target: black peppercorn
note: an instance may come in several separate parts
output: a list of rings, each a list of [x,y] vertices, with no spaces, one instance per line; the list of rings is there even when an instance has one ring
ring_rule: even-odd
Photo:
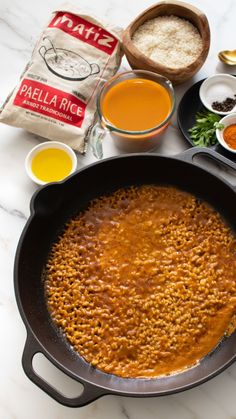
[[[228,112],[232,110],[236,104],[236,95],[235,93],[234,98],[228,97],[223,101],[222,102],[216,101],[215,100],[212,104],[212,108],[217,111],[222,112]]]

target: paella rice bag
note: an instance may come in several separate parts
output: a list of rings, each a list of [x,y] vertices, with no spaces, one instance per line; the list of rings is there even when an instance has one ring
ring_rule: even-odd
[[[0,121],[12,126],[24,128],[28,131],[48,139],[62,141],[81,153],[85,153],[87,140],[95,116],[96,106],[96,94],[101,83],[113,76],[119,67],[121,59],[121,50],[120,39],[121,29],[110,24],[105,24],[96,18],[87,15],[75,6],[66,4],[54,12],[35,47],[30,60],[17,86],[9,96],[0,110]]]

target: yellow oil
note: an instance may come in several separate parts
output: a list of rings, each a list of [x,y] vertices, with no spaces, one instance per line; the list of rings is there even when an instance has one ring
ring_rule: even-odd
[[[64,150],[55,148],[50,148],[39,151],[32,159],[31,167],[33,174],[40,180],[44,182],[50,182],[59,181],[63,179],[70,174],[72,167],[72,162],[71,158]]]

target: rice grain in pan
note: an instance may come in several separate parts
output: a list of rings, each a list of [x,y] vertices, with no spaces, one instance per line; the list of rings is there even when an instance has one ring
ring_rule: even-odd
[[[103,371],[123,377],[156,377],[181,371],[195,364],[215,347],[224,334],[235,311],[236,297],[235,273],[236,269],[236,239],[220,215],[207,204],[194,196],[173,187],[147,185],[121,189],[109,196],[104,196],[92,202],[85,211],[69,221],[64,230],[52,247],[47,265],[45,287],[48,308],[54,322],[63,332],[76,351],[90,363]]]

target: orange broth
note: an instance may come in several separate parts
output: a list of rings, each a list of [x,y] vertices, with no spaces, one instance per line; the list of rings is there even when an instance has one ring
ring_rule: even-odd
[[[170,96],[167,90],[160,84],[151,80],[140,78],[135,78],[122,81],[113,86],[104,96],[101,107],[103,116],[116,128],[129,131],[143,131],[154,128],[163,122],[168,116],[171,110],[172,105]]]

